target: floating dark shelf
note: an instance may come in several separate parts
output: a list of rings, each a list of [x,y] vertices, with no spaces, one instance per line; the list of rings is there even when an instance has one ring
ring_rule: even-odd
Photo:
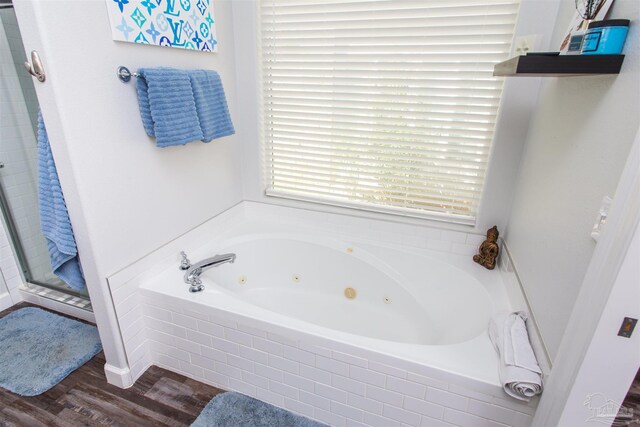
[[[571,76],[613,74],[619,74],[624,59],[624,55],[561,55],[557,56],[539,55],[528,55],[524,56],[518,56],[495,65],[493,76]]]

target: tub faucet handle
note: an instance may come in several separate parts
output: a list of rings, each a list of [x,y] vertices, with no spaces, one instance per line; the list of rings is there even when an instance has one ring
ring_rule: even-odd
[[[203,291],[205,288],[200,278],[199,277],[195,277],[190,280],[189,285],[190,285],[189,290],[190,293],[195,293]]]
[[[185,252],[183,251],[180,252],[180,253],[182,257],[181,263],[180,264],[179,269],[185,271],[183,270],[188,270],[191,266],[190,260],[188,258]]]

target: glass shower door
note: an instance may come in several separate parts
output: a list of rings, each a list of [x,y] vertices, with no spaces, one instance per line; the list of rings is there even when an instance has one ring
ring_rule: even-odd
[[[12,239],[14,249],[26,280],[32,283],[54,289],[68,294],[86,296],[86,290],[79,292],[73,290],[53,274],[49,258],[46,241],[40,230],[37,185],[37,121],[38,103],[32,79],[22,66],[25,58],[23,45],[14,11],[12,7],[1,7],[0,12],[0,203],[4,225]]]

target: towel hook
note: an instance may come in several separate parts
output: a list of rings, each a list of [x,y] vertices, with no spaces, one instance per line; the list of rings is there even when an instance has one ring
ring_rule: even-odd
[[[44,68],[37,52],[34,49],[31,53],[31,63],[25,60],[24,65],[27,71],[40,82],[44,82],[46,78]]]
[[[123,66],[119,66],[117,69],[117,77],[124,83],[126,83],[130,81],[132,76],[133,77],[140,77],[140,74],[136,73],[131,73],[129,69],[127,67]]]

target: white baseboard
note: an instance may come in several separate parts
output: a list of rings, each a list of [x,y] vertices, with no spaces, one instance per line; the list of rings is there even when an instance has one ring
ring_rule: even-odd
[[[76,307],[50,299],[39,296],[24,290],[20,290],[21,297],[25,301],[48,309],[84,320],[95,324],[95,317],[93,312]]]
[[[108,383],[124,389],[131,387],[134,383],[131,373],[129,368],[122,369],[106,363],[104,367],[105,372]]]

